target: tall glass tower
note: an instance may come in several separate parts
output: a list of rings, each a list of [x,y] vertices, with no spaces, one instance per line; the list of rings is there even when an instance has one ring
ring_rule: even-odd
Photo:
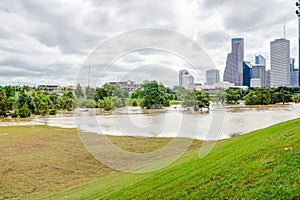
[[[231,54],[230,52],[227,56],[226,66],[225,68],[223,80],[226,81],[233,83],[237,86],[242,86],[243,84],[243,71],[244,51],[244,39],[242,38],[233,38],[231,41],[231,47],[232,45]]]
[[[277,39],[273,41],[271,41],[270,46],[270,52],[271,72],[271,77],[270,83],[271,81],[271,87],[288,86],[290,85],[290,41],[286,39],[282,38],[283,39]]]

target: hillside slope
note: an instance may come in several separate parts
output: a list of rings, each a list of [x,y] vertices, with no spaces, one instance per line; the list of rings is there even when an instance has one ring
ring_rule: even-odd
[[[211,153],[203,159],[198,158],[198,151],[196,150],[189,152],[174,164],[166,169],[146,174],[123,174],[105,178],[98,181],[63,192],[51,197],[50,199],[139,199],[300,199],[300,119],[296,119],[261,130],[256,131],[249,134],[227,140],[219,141]],[[293,150],[285,150],[290,147]]]

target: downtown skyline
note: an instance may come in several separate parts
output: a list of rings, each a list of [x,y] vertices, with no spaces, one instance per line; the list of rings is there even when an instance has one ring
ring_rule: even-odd
[[[197,1],[167,1],[154,3],[145,1],[134,2],[114,1],[53,1],[49,2],[27,1],[12,1],[2,0],[0,4],[0,31],[1,35],[0,42],[0,84],[15,84],[19,82],[26,83],[47,84],[74,85],[78,71],[86,59],[89,53],[105,40],[117,34],[133,29],[149,27],[158,27],[176,31],[183,34],[197,42],[208,54],[214,62],[217,69],[223,72],[226,64],[226,57],[231,48],[228,41],[232,38],[240,37],[245,39],[244,60],[254,63],[254,56],[261,53],[267,60],[266,68],[270,70],[270,41],[283,37],[284,18],[286,25],[286,38],[291,41],[291,56],[296,59],[295,67],[298,68],[297,16],[295,14],[295,2],[279,0],[275,1],[255,1],[247,2],[235,0],[226,1],[222,0],[216,1],[203,0]],[[114,72],[106,78],[113,81],[118,79],[118,70],[126,70],[127,65],[147,66],[153,63],[162,63],[167,67],[178,66],[174,70],[178,72],[184,64],[183,60],[158,52],[145,53],[137,52],[115,61]],[[199,77],[195,76],[195,82],[199,82]],[[153,75],[160,77],[158,73]]]

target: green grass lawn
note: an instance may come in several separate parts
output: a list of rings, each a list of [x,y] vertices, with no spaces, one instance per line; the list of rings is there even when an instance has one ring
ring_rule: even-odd
[[[149,173],[140,174],[122,173],[109,168],[94,159],[83,146],[75,129],[64,129],[55,127],[39,126],[13,127],[0,127],[0,198],[9,199],[300,199],[300,119],[296,119],[245,135],[226,140],[219,141],[210,154],[201,160],[198,156],[201,142],[195,141],[189,150],[176,162],[164,169]],[[111,142],[126,150],[139,153],[150,152],[162,147],[173,139],[166,138],[119,137],[108,136]],[[286,147],[292,147],[292,151],[285,151]],[[92,137],[103,137],[93,133]]]
[[[198,158],[199,150],[193,150],[188,152],[181,158],[170,166],[162,170],[154,172],[142,174],[113,174],[85,184],[50,195],[47,199],[161,199],[300,199],[300,119],[296,119],[245,135],[226,140],[219,141],[218,143],[209,155],[202,159]],[[289,147],[293,147],[289,152],[284,149]]]

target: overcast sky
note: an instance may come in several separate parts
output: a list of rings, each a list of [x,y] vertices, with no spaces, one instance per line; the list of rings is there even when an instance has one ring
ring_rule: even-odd
[[[223,72],[226,61],[226,57],[231,48],[230,39],[234,37],[243,37],[245,41],[245,60],[253,62],[255,54],[261,54],[267,58],[267,68],[269,68],[269,55],[270,41],[283,36],[284,17],[286,22],[286,38],[291,41],[291,57],[297,57],[297,18],[295,14],[295,2],[291,0],[175,0],[92,0],[51,0],[47,1],[33,0],[0,0],[0,84],[49,84],[72,85],[76,83],[78,74],[83,64],[87,62],[88,55],[96,49],[102,43],[121,33],[135,29],[148,28],[162,28],[178,32],[197,42],[207,53],[212,60],[215,66]],[[137,81],[153,77],[163,81],[173,79],[167,84],[171,84],[177,81],[177,71],[184,67],[189,68],[188,63],[178,56],[158,50],[141,50],[121,56],[110,63],[110,68],[106,74],[102,74],[103,80],[115,81],[129,78],[133,79],[135,73]],[[129,73],[118,74],[127,69]],[[201,75],[195,74],[199,81]],[[98,76],[97,72],[92,72]]]

